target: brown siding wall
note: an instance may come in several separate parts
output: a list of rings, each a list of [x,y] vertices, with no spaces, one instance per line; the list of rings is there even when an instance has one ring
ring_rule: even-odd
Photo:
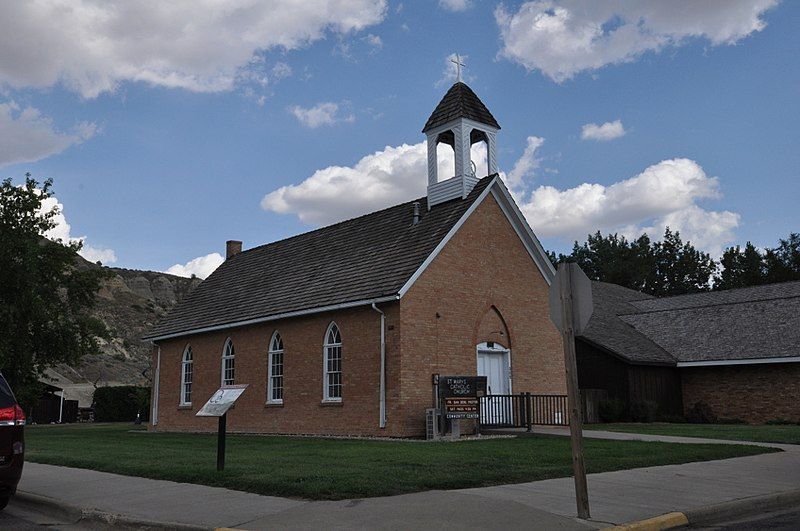
[[[490,194],[420,277],[401,301],[402,348],[401,384],[403,400],[401,422],[408,426],[418,426],[417,434],[424,434],[424,410],[433,406],[431,374],[477,374],[477,344],[486,341],[496,341],[511,349],[512,392],[566,394],[562,345],[559,332],[549,320],[548,285],[495,200]]]
[[[717,367],[681,368],[683,387],[683,398],[684,408],[688,411],[696,402],[705,402],[719,418],[740,419],[750,423],[761,423],[775,419],[784,419],[800,423],[800,363],[780,364],[748,365]]]

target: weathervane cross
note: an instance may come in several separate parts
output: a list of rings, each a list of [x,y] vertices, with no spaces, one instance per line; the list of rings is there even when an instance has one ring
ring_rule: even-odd
[[[466,66],[465,64],[461,62],[460,56],[459,54],[455,54],[455,59],[450,59],[450,61],[454,63],[456,65],[457,71],[457,81],[461,82],[461,68]]]

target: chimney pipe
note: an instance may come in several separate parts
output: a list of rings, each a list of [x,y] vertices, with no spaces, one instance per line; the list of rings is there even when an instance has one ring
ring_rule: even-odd
[[[419,223],[420,219],[420,203],[418,202],[414,202],[413,205],[413,219],[412,224],[415,225]]]
[[[235,240],[227,240],[226,243],[226,260],[242,252],[242,242]]]

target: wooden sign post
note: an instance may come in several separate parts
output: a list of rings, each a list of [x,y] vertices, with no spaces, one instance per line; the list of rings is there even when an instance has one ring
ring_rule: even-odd
[[[579,518],[586,519],[591,518],[588,498],[588,490],[582,444],[582,422],[580,392],[578,382],[575,343],[575,335],[582,333],[592,313],[591,282],[576,263],[561,263],[558,267],[556,278],[550,288],[550,305],[551,319],[561,331],[565,358],[565,366],[568,394],[569,419],[577,511]]]

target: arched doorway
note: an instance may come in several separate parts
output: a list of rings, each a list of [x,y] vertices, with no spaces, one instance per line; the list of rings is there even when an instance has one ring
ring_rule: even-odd
[[[482,342],[477,347],[477,375],[487,377],[487,393],[490,395],[506,395],[511,394],[511,350],[496,342]]]

